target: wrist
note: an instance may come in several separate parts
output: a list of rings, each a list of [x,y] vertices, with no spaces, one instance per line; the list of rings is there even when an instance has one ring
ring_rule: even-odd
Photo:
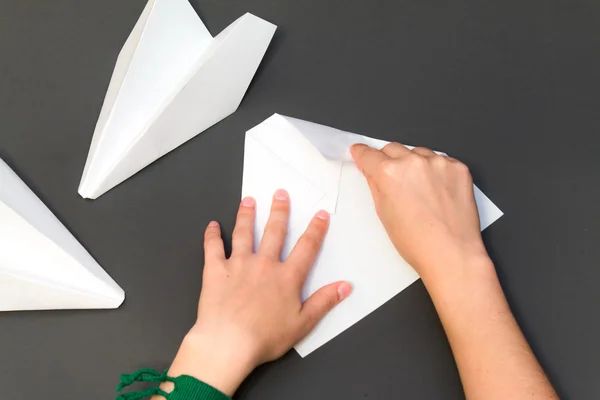
[[[505,299],[491,259],[487,256],[479,256],[465,259],[463,263],[456,265],[447,265],[449,273],[433,275],[423,280],[451,343],[466,337],[464,333],[479,325],[479,331],[483,330],[480,325],[489,325],[489,319],[502,319],[510,311]]]
[[[182,375],[189,375],[209,385],[231,397],[244,380],[258,364],[252,352],[240,345],[239,341],[229,341],[218,335],[211,335],[194,327],[185,337],[167,375],[175,377]]]
[[[423,281],[429,292],[432,297],[445,297],[450,296],[454,293],[469,293],[471,286],[479,286],[497,282],[497,277],[493,263],[482,245],[482,249],[471,249],[467,251],[457,251],[445,253],[445,257],[442,260],[438,261],[438,265],[433,265],[429,268],[423,268],[420,273]]]

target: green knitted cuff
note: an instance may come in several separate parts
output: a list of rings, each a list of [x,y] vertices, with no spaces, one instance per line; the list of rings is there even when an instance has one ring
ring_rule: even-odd
[[[211,386],[188,375],[182,375],[173,379],[175,386],[174,390],[169,395],[168,400],[231,400],[228,396]]]
[[[117,392],[121,392],[125,388],[131,385],[135,382],[151,382],[160,383],[168,381],[174,383],[174,388],[169,394],[162,390],[158,387],[151,387],[142,391],[137,391],[120,394],[116,400],[139,400],[156,395],[161,396],[168,400],[231,400],[228,396],[211,386],[188,375],[183,375],[176,377],[169,377],[166,370],[162,374],[152,369],[141,369],[132,374],[125,374],[121,375],[121,380],[117,388]]]

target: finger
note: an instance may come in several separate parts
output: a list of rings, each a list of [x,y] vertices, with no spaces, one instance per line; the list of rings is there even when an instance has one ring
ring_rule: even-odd
[[[221,235],[221,231],[219,223],[215,221],[211,221],[208,225],[205,232],[204,241],[205,264],[210,264],[221,261],[225,259],[225,254],[223,241]]]
[[[412,149],[412,152],[420,155],[426,157],[435,156],[436,154],[431,149],[423,147],[416,147]]]
[[[321,210],[314,215],[306,230],[299,239],[285,262],[294,270],[293,273],[298,276],[298,280],[303,284],[320,250],[329,225],[330,216],[327,211]]]
[[[232,256],[252,254],[254,249],[254,230],[256,206],[256,201],[251,197],[247,197],[242,200],[237,215],[236,224],[232,236]]]
[[[410,150],[402,144],[394,142],[391,142],[384,146],[381,151],[391,158],[399,158],[406,155],[410,154]]]
[[[324,286],[311,295],[304,303],[300,312],[303,325],[302,334],[303,337],[310,333],[314,328],[333,308],[350,295],[352,291],[352,287],[348,282],[340,281]]]
[[[281,258],[281,254],[287,232],[287,227],[290,210],[290,203],[289,194],[284,189],[278,189],[274,195],[271,210],[259,248],[258,253],[278,260]]]
[[[380,163],[390,158],[387,155],[381,151],[365,145],[363,144],[356,144],[351,147],[351,153],[358,168],[362,171],[365,176],[370,177],[374,176]]]
[[[380,195],[380,191],[373,179],[367,178],[367,182],[372,196],[374,200],[378,199]]]

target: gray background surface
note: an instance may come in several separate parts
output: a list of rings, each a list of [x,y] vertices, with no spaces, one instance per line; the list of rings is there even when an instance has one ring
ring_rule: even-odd
[[[0,0],[0,155],[21,176],[126,291],[127,299],[119,310],[0,313],[0,396],[4,399],[112,399],[119,374],[143,367],[166,368],[193,319],[201,280],[203,226],[217,218],[230,236],[240,195],[244,132],[276,112],[376,137],[440,149],[468,163],[479,186],[506,214],[483,234],[510,303],[533,348],[563,399],[600,399],[600,244],[600,3],[594,0],[477,1],[403,0],[191,0],[213,35],[247,10],[280,26],[239,111],[91,203],[80,198],[76,192],[93,132],[116,57],[143,8],[146,0]],[[292,351],[280,361],[258,369],[239,390],[237,399],[464,399],[454,360],[436,314],[422,283],[418,282],[305,360]]]

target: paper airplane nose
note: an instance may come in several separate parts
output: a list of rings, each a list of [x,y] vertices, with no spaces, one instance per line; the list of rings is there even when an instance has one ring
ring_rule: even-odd
[[[124,292],[101,267],[50,211],[4,162],[0,159],[0,311],[63,309],[100,309],[117,308],[124,301]]]

